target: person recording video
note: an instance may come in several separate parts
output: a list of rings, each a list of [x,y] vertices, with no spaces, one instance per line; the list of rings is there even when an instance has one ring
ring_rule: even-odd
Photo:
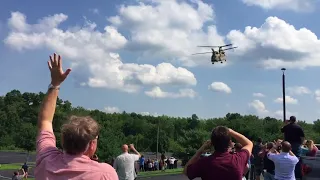
[[[284,135],[284,141],[286,141],[290,143],[291,145],[292,151],[294,155],[300,159],[300,158],[302,151],[301,147],[305,139],[305,135],[303,130],[297,123],[296,118],[295,116],[291,116],[290,119],[284,122],[285,124],[281,129],[281,131]],[[297,178],[301,178],[301,163],[300,161],[296,164],[295,171],[295,177]]]

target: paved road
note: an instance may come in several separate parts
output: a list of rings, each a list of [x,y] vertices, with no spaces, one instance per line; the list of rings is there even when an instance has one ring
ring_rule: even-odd
[[[0,164],[20,163],[21,163],[21,167],[23,163],[24,162],[26,161],[27,153],[23,152],[0,152]],[[11,170],[1,170],[1,167],[0,170],[0,175],[7,177],[11,177],[13,173],[13,171]],[[29,162],[35,162],[36,156],[35,158],[35,154],[31,154],[29,157]],[[32,168],[29,174],[32,175],[33,175],[33,171]]]
[[[26,161],[27,153],[23,152],[0,152],[0,164],[18,163],[22,163]],[[29,157],[29,162],[35,162],[35,154],[31,154]]]

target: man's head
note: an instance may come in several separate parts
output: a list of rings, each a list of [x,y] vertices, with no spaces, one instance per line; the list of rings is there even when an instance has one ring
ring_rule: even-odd
[[[287,141],[283,141],[281,144],[282,148],[282,152],[286,152],[287,153],[291,151],[291,144]]]
[[[241,150],[243,146],[239,143],[236,143],[234,146],[236,152],[242,151]]]
[[[268,144],[267,142],[267,147],[266,148],[270,150],[271,149],[276,147],[275,143],[271,142],[269,142]]]
[[[296,121],[296,117],[294,116],[290,116],[289,122],[291,123],[295,123]]]
[[[123,152],[128,152],[128,148],[129,149],[127,144],[122,145],[122,148],[121,148]]]
[[[307,140],[306,143],[307,147],[312,148],[312,147],[314,144],[315,143],[311,140]]]
[[[214,147],[215,151],[219,152],[223,152],[227,151],[231,143],[231,138],[228,127],[223,126],[219,126],[215,128],[214,128],[211,135],[211,142]]]
[[[85,117],[71,116],[68,122],[62,126],[61,131],[61,138],[62,146],[64,150],[67,154],[76,155],[78,155],[83,154],[89,156],[87,157],[92,157],[95,153],[97,148],[97,144],[99,133],[99,126],[97,122],[89,116]]]
[[[259,137],[256,142],[259,144],[263,143],[262,142],[262,138]]]

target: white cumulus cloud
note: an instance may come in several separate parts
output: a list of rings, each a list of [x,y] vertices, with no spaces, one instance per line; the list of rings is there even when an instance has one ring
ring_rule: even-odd
[[[253,100],[253,101],[249,103],[249,107],[253,110],[256,115],[261,116],[267,116],[269,112],[266,108],[265,104],[262,101],[258,100]]]
[[[256,97],[265,97],[265,95],[261,93],[253,93],[253,96]]]
[[[320,89],[316,90],[314,94],[315,94],[315,98],[319,103],[320,101]]]
[[[257,62],[262,67],[268,69],[277,69],[282,67],[302,69],[307,67],[320,66],[320,41],[315,33],[306,28],[297,29],[292,25],[277,17],[268,17],[264,23],[259,27],[255,27],[247,26],[243,32],[237,30],[233,30],[228,33],[227,38],[234,44],[239,44],[239,48],[234,52],[235,58],[242,59],[247,59],[248,61]]]
[[[223,92],[228,94],[232,92],[231,88],[226,84],[222,82],[214,82],[208,86],[208,89],[211,90],[219,92]]]
[[[128,63],[123,63],[117,51],[124,48],[128,43],[128,39],[118,32],[117,28],[113,26],[106,26],[102,32],[96,30],[96,24],[92,22],[87,21],[83,27],[71,27],[66,30],[58,28],[61,23],[67,20],[68,16],[64,14],[58,14],[40,19],[37,24],[27,24],[25,15],[19,12],[13,12],[8,22],[10,29],[9,35],[5,38],[5,44],[13,49],[20,51],[26,50],[46,48],[60,54],[66,59],[70,61],[73,69],[78,69],[73,73],[77,75],[80,84],[95,87],[114,89],[127,92],[138,92],[143,86],[150,85],[148,86],[172,85],[191,86],[196,85],[197,81],[193,73],[182,67],[175,67],[169,63],[161,63],[157,65]]]
[[[160,115],[157,113],[144,112],[140,112],[142,113],[138,113],[144,116],[152,116],[156,117]]]
[[[315,1],[313,0],[242,0],[244,3],[250,6],[258,6],[264,9],[270,10],[271,9],[288,10],[297,11],[295,12],[305,11],[309,11],[313,9],[313,6]]]
[[[283,110],[279,110],[275,112],[274,115],[276,118],[280,118],[283,119]],[[295,112],[291,112],[286,110],[286,117],[288,120],[290,116],[296,116],[299,114]]]
[[[114,107],[108,106],[104,108],[104,111],[107,113],[119,113],[120,111],[121,110],[117,107]]]
[[[293,87],[288,87],[287,89],[290,95],[297,95],[310,94],[311,92],[307,87],[301,86],[295,86]]]
[[[137,0],[137,4],[123,5],[118,9],[118,14],[108,18],[112,25],[120,29],[124,29],[130,33],[130,41],[127,46],[127,49],[139,53],[140,55],[148,60],[160,58],[165,58],[176,62],[177,61],[187,66],[206,65],[210,62],[210,54],[191,56],[192,53],[207,51],[212,51],[208,48],[198,48],[197,45],[221,45],[225,44],[224,37],[219,34],[214,23],[215,14],[212,6],[200,0],[193,0],[189,1],[179,0]],[[223,66],[220,62],[217,66]],[[210,22],[209,26],[205,25]]]
[[[172,92],[168,92],[164,91],[159,87],[157,86],[155,87],[149,91],[145,91],[145,94],[150,97],[157,98],[194,98],[197,94],[194,90],[190,89],[179,89],[179,92],[176,93]]]
[[[286,105],[287,104],[298,104],[298,100],[290,96],[285,96]],[[281,97],[278,98],[274,100],[276,101],[274,102],[278,103],[282,103],[283,102],[283,98]]]

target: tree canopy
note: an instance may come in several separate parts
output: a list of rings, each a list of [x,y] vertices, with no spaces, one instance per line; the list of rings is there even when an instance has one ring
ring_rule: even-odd
[[[53,126],[57,141],[57,147],[61,148],[60,141],[60,127],[70,115],[90,116],[99,122],[101,128],[101,132],[99,138],[98,153],[99,159],[107,159],[114,157],[120,153],[120,148],[123,143],[133,143],[139,152],[149,151],[156,152],[157,143],[157,130],[159,125],[159,152],[172,152],[177,154],[186,153],[194,153],[202,144],[205,140],[209,139],[211,130],[218,125],[223,125],[233,129],[243,134],[252,140],[256,140],[259,137],[266,141],[271,141],[283,137],[280,130],[284,122],[271,117],[260,118],[254,115],[243,115],[236,113],[228,113],[225,117],[205,119],[201,119],[195,114],[190,114],[190,118],[172,117],[163,115],[157,117],[126,112],[109,114],[99,110],[89,110],[82,107],[73,107],[71,102],[58,98],[56,112],[54,117]],[[29,151],[35,150],[36,129],[37,117],[41,102],[45,94],[41,92],[37,93],[21,92],[17,90],[13,90],[4,96],[0,96],[0,148],[8,150],[20,148]],[[308,139],[312,139],[316,142],[320,142],[320,120],[316,120],[313,124],[309,124],[304,121],[298,122],[303,128]]]

